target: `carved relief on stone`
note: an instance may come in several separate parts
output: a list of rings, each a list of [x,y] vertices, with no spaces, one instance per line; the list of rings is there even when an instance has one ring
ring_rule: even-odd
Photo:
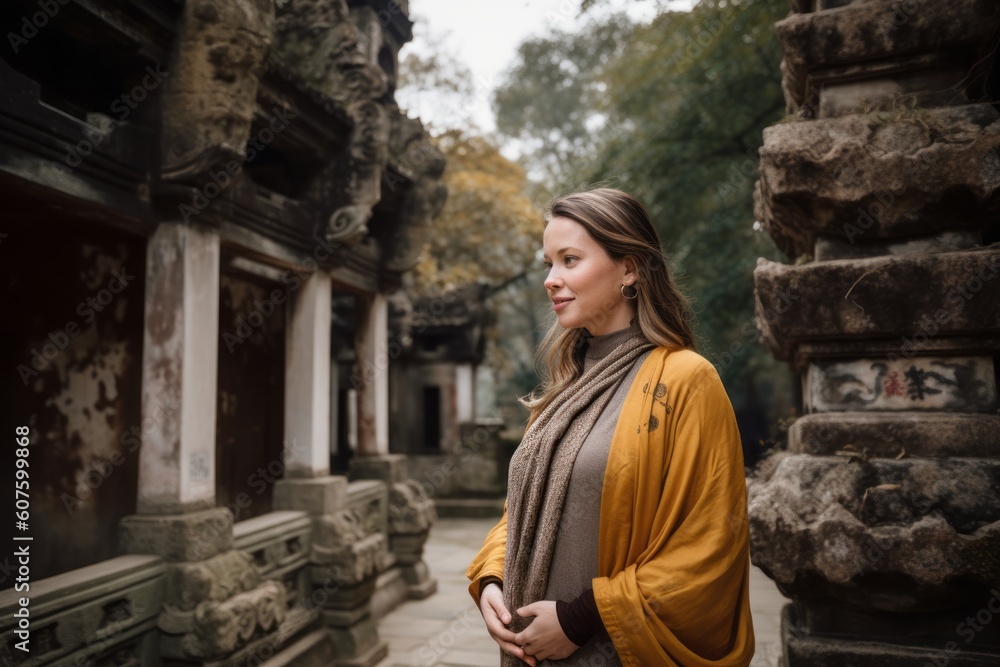
[[[444,206],[448,191],[441,180],[445,165],[444,156],[431,141],[421,122],[417,119],[410,119],[396,108],[392,121],[392,131],[390,141],[390,153],[400,172],[401,178],[384,180],[383,185],[390,190],[400,189],[396,206],[396,216],[384,256],[386,267],[396,271],[407,271],[415,266],[431,229],[432,222]]]
[[[386,89],[386,79],[380,68],[371,64],[362,49],[359,32],[351,20],[347,4],[344,0],[286,0],[278,4],[276,26],[278,38],[276,48],[279,57],[293,69],[308,83],[337,101],[345,109],[383,95]]]
[[[166,606],[180,610],[191,611],[200,603],[206,601],[221,601],[241,593],[251,590],[260,584],[262,580],[255,567],[251,556],[241,551],[231,550],[205,560],[191,563],[180,563],[172,567],[168,575],[169,584],[169,595]]]
[[[164,92],[161,178],[166,181],[197,183],[230,160],[243,161],[253,119],[260,76],[272,39],[274,27],[274,6],[272,0],[188,0],[184,5],[176,47]]]
[[[158,620],[158,627],[168,635],[179,635],[179,645],[186,656],[202,659],[221,657],[238,649],[255,637],[274,630],[283,622],[287,613],[287,592],[282,582],[262,580],[255,567],[251,556],[241,551],[229,551],[204,561],[174,565],[169,576],[169,600],[164,604]]]
[[[368,517],[369,513],[364,508],[352,507],[334,514],[321,516],[316,522],[311,555],[312,564],[327,566],[335,580],[340,584],[355,584],[379,573],[386,547],[386,538],[378,526],[372,526]]]
[[[389,127],[384,108],[373,101],[354,105],[348,112],[354,123],[347,156],[340,164],[338,180],[346,180],[347,186],[337,198],[350,202],[336,209],[322,231],[327,241],[354,245],[368,233],[367,222],[371,219],[373,207],[381,200],[380,182],[388,160]]]
[[[787,595],[817,597],[828,593],[839,599],[887,610],[911,610],[917,607],[949,606],[965,594],[963,579],[994,582],[1000,573],[1000,502],[993,491],[1000,464],[990,459],[872,458],[866,461],[857,458],[782,454],[774,457],[748,486],[753,562],[778,582]]]
[[[285,600],[285,589],[281,583],[269,580],[251,591],[236,596],[220,603],[211,602],[199,604],[194,613],[194,631],[183,638],[182,644],[189,655],[200,658],[218,657],[230,653],[243,646],[256,636],[275,630],[285,618],[287,611]]]
[[[389,508],[389,530],[391,534],[419,534],[426,533],[436,520],[436,513],[433,501],[419,482],[413,479],[391,485]]]
[[[327,183],[347,184],[339,189],[323,188],[315,196],[333,211],[318,231],[328,242],[351,246],[359,242],[368,232],[367,224],[372,215],[372,209],[380,200],[380,183],[388,158],[389,127],[384,107],[378,101],[387,93],[387,79],[381,68],[371,63],[363,48],[363,37],[353,23],[345,0],[289,0],[279,5],[277,23],[278,41],[276,49],[279,56],[308,83],[334,100],[352,122],[353,126],[346,151],[330,164],[322,180]]]

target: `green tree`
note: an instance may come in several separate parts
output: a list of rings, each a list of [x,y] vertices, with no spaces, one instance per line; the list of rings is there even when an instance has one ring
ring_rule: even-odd
[[[471,112],[479,102],[470,71],[441,47],[424,56],[408,55],[400,65],[400,100],[408,99],[408,91],[418,88],[425,97],[429,92],[449,110],[441,127],[431,127],[433,141],[446,157],[445,183],[449,194],[419,263],[409,278],[408,291],[414,296],[424,296],[476,282],[492,285],[490,301],[496,323],[489,333],[486,364],[493,371],[499,402],[508,407],[515,405],[515,397],[529,392],[537,383],[533,369],[533,352],[540,339],[540,301],[547,303],[538,272],[541,267],[536,258],[542,231],[541,212],[531,199],[531,186],[521,165],[504,157],[494,141],[480,132],[471,119]]]
[[[444,181],[449,193],[444,209],[435,221],[435,231],[428,242],[421,262],[415,270],[415,288],[422,293],[440,291],[448,286],[482,282],[497,285],[521,274],[534,263],[538,240],[542,230],[540,216],[527,194],[528,183],[521,165],[506,159],[489,139],[449,129],[433,138],[447,159]]]
[[[788,12],[785,0],[702,0],[689,12],[667,11],[647,24],[629,25],[619,16],[594,20],[580,33],[558,33],[523,44],[510,77],[495,96],[499,132],[532,148],[524,153],[530,174],[545,174],[548,188],[558,191],[600,183],[622,188],[638,196],[649,208],[674,269],[695,304],[703,353],[718,366],[738,407],[758,408],[758,396],[787,381],[787,373],[757,344],[753,320],[752,271],[759,256],[778,256],[772,242],[753,224],[752,193],[762,129],[780,118],[784,109],[779,72],[780,53],[772,24]],[[553,88],[555,109],[525,102],[527,96]],[[571,57],[588,66],[569,67],[552,63]],[[549,167],[554,159],[562,171]]]
[[[589,23],[584,35],[562,32],[551,38],[531,39],[520,45],[516,62],[495,94],[498,133],[506,139],[517,143],[535,179],[553,188],[564,187],[580,176],[583,164],[596,159],[601,145],[601,128],[606,125],[608,76],[607,70],[611,64],[627,56],[634,26],[625,14],[617,14],[601,21]]]

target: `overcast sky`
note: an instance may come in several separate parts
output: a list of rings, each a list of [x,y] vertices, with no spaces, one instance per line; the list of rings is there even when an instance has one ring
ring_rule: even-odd
[[[426,53],[431,42],[443,42],[445,48],[471,69],[475,82],[477,101],[468,114],[483,131],[489,132],[495,129],[494,115],[489,102],[492,91],[500,82],[504,73],[512,63],[520,43],[530,36],[541,35],[554,30],[574,30],[591,17],[624,10],[636,21],[647,21],[668,5],[672,9],[690,9],[695,0],[609,0],[597,10],[591,10],[582,20],[578,19],[580,0],[411,0],[409,5],[411,18],[416,22],[413,42],[405,46],[400,54],[401,58],[411,51]],[[400,95],[399,103],[409,112],[437,125],[453,125],[456,111],[425,94],[421,95]]]

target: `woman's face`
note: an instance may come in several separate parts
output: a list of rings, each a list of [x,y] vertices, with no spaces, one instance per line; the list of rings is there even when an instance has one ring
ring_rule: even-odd
[[[634,302],[624,298],[621,292],[622,285],[632,285],[636,279],[630,262],[612,260],[607,253],[580,223],[565,217],[554,217],[547,223],[543,236],[543,257],[549,272],[544,284],[549,297],[553,302],[559,323],[564,328],[586,328],[591,334],[596,336],[627,328],[635,312]]]

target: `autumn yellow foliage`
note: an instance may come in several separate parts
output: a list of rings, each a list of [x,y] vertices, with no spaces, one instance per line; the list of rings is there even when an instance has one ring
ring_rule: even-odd
[[[444,208],[434,222],[434,231],[425,247],[421,261],[414,271],[414,290],[422,294],[437,291],[449,285],[458,286],[478,281],[499,284],[529,268],[540,245],[543,225],[542,211],[535,206],[528,194],[528,182],[523,169],[517,164],[505,158],[489,139],[464,133],[459,130],[449,130],[435,137],[436,144],[446,157],[447,163],[444,180],[448,190],[448,198]]]

